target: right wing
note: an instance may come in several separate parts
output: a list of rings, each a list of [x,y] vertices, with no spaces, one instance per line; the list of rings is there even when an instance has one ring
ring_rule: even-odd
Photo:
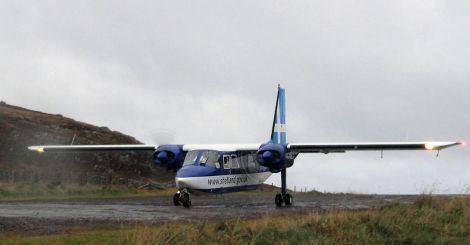
[[[34,151],[41,153],[44,152],[86,152],[109,151],[154,151],[158,149],[158,145],[139,145],[134,145],[53,145],[31,146],[28,147],[29,150]],[[230,151],[257,151],[261,144],[186,144],[182,146],[182,150],[187,152],[193,150],[207,150]]]
[[[33,146],[29,146],[28,149],[34,151],[41,153],[46,152],[84,152],[107,151],[155,151],[158,145],[139,145],[134,145],[55,145]]]

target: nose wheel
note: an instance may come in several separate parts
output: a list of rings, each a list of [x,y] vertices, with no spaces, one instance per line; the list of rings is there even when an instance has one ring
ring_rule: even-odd
[[[182,189],[184,190],[180,190],[175,193],[173,197],[173,202],[175,206],[179,206],[182,205],[187,208],[189,208],[191,205],[191,201],[189,193],[186,189]]]

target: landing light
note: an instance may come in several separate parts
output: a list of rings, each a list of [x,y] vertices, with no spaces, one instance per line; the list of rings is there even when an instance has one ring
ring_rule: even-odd
[[[425,146],[426,149],[429,150],[433,150],[435,147],[436,146],[432,143],[426,143]]]
[[[43,147],[39,147],[38,149],[37,147],[37,152],[39,153],[43,153],[44,152],[44,148]]]
[[[465,140],[464,142],[463,140],[461,143],[462,146],[465,146],[466,144]]]

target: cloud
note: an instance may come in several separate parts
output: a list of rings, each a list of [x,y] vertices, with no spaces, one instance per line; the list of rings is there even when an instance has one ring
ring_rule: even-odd
[[[10,103],[46,112],[62,114],[76,119],[122,131],[151,144],[158,135],[178,143],[244,143],[265,141],[269,136],[277,83],[287,88],[287,114],[289,141],[320,142],[430,140],[454,140],[469,139],[470,58],[469,5],[466,1],[396,1],[388,3],[347,1],[255,1],[186,1],[176,2],[154,1],[83,1],[77,2],[41,1],[2,3],[0,9],[0,54],[0,99]],[[416,193],[438,182],[442,192],[459,192],[468,181],[469,147],[445,150],[439,158],[424,152],[386,153],[385,159],[379,159],[376,153],[316,155],[301,156],[289,173],[288,184],[330,191],[349,191],[395,193]],[[279,175],[274,175],[269,181],[279,183]]]

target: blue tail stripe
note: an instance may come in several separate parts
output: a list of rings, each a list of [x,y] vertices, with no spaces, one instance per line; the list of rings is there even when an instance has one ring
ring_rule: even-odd
[[[286,136],[285,127],[286,123],[285,110],[285,91],[283,88],[279,88],[280,92],[279,100],[280,116],[280,123],[282,126],[280,132],[280,142],[278,143],[285,144],[286,144]]]
[[[272,137],[270,143],[285,144],[286,144],[287,140],[286,129],[286,121],[285,110],[286,112],[285,103],[285,89],[278,87],[278,97],[276,103],[275,113],[273,125],[273,130]]]

